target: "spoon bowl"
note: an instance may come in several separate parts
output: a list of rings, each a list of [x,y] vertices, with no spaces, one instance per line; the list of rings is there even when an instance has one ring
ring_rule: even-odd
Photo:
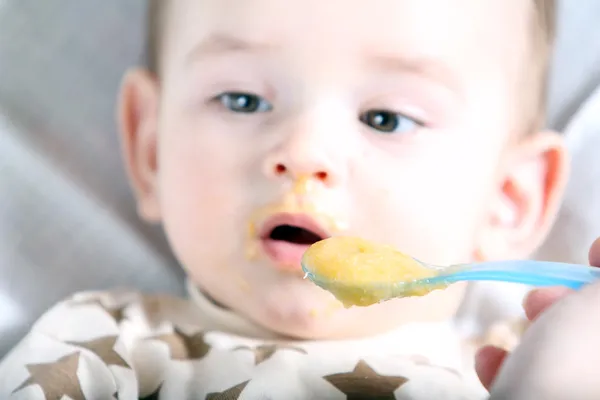
[[[499,261],[453,265],[444,267],[431,265],[407,256],[400,258],[373,253],[374,257],[390,271],[388,275],[379,271],[375,278],[371,279],[365,274],[358,279],[352,268],[365,268],[356,264],[357,260],[352,253],[346,254],[342,251],[334,254],[335,258],[331,258],[331,250],[328,258],[320,258],[310,253],[312,246],[305,254],[302,261],[302,268],[306,277],[318,286],[332,293],[347,307],[354,305],[359,306],[366,306],[396,298],[423,296],[434,290],[444,289],[455,283],[466,281],[495,281],[517,283],[538,287],[555,286],[563,286],[573,289],[578,289],[587,284],[600,279],[600,269],[582,265],[554,262],[525,260]],[[399,271],[406,267],[406,259],[409,259],[408,266],[422,276],[415,278],[409,278],[415,274],[406,275],[409,279],[399,279]],[[332,275],[331,269],[317,264],[332,261],[339,262]],[[354,260],[347,265],[343,264],[345,259]],[[340,237],[327,239],[340,241],[345,239]],[[378,246],[368,249],[377,252]],[[385,247],[385,253],[389,252],[389,248]],[[364,258],[368,263],[371,258]],[[345,247],[346,251],[352,247]]]

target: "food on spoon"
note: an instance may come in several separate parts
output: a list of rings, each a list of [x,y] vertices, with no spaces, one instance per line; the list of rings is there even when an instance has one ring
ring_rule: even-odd
[[[413,258],[400,252],[391,246],[375,243],[361,238],[340,236],[326,239],[313,244],[304,254],[302,263],[308,275],[316,284],[329,291],[347,307],[354,306],[368,306],[391,298],[394,286],[407,282],[436,276],[436,271],[423,265]],[[440,287],[425,286],[403,293],[403,297],[412,296],[422,296]]]

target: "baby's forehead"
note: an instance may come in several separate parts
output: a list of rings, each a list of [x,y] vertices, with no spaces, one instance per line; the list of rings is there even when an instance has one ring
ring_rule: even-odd
[[[268,0],[170,0],[166,33],[170,43],[178,43],[183,47],[192,45],[216,34],[238,37],[262,43],[276,42],[291,48],[306,46],[316,48],[356,49],[361,47],[378,48],[390,52],[396,51],[413,52],[419,50],[432,53],[467,53],[474,50],[481,52],[488,50],[494,53],[516,47],[528,31],[527,24],[531,20],[524,8],[530,4],[530,0],[374,0],[367,2],[363,0],[287,0],[283,2]]]

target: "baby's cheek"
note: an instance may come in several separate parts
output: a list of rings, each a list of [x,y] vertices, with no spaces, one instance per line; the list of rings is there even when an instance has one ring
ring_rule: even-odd
[[[201,259],[210,257],[207,251],[215,240],[222,236],[218,217],[219,209],[219,203],[205,192],[200,189],[200,185],[195,184],[192,179],[183,179],[179,177],[172,177],[166,174],[161,187],[161,206],[163,218],[163,226],[171,246],[181,264],[191,267]]]

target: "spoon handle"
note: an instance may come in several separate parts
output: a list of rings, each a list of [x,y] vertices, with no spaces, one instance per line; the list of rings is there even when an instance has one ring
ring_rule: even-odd
[[[478,263],[459,266],[450,269],[448,274],[440,273],[439,279],[449,283],[464,281],[498,281],[519,283],[538,287],[549,286],[563,286],[573,289],[578,289],[585,285],[600,279],[600,268],[596,268],[582,265],[553,262],[525,260],[505,261]]]

